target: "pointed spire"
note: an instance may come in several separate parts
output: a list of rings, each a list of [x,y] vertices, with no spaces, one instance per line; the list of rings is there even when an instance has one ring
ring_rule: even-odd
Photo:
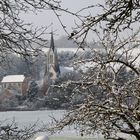
[[[53,32],[51,32],[51,38],[50,47],[54,52],[55,46],[54,45]]]

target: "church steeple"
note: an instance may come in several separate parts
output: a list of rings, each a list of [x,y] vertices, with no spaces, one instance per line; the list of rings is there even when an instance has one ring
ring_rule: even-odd
[[[54,45],[53,32],[51,32],[51,38],[50,47],[53,51],[54,53],[55,46]]]
[[[44,76],[42,88],[42,92],[45,94],[46,94],[48,89],[50,85],[54,84],[57,79],[57,77],[58,79],[60,75],[60,71],[58,59],[57,50],[54,44],[53,32],[51,32],[50,47],[47,54],[47,60]]]
[[[49,50],[47,54],[47,65],[45,75],[49,78],[47,78],[50,82],[50,80],[54,80],[58,78],[60,74],[60,72],[58,58],[57,50],[54,44],[53,32],[51,32],[51,35],[50,46]]]

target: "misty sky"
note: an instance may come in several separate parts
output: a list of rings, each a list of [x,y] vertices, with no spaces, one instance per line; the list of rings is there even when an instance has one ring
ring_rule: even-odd
[[[63,35],[66,35],[54,13],[51,11],[43,11],[45,12],[41,12],[37,14],[35,14],[31,13],[27,15],[27,14],[22,15],[22,16],[26,23],[27,22],[33,23],[34,26],[39,26],[37,27],[43,26],[47,26],[53,23],[53,26],[52,26],[47,30],[50,31],[51,31],[52,27],[54,28],[53,29],[57,35],[56,34],[55,38],[58,38]],[[94,5],[100,2],[100,3],[104,0],[62,0],[62,7],[67,8],[72,11],[75,12],[79,11],[81,8],[86,7],[90,5]],[[79,22],[78,21],[76,18],[65,13],[61,13],[61,18],[63,22],[66,26],[68,31],[70,32],[72,31],[72,27],[74,27],[75,21]],[[99,13],[99,9],[91,10],[91,9],[87,11],[82,14],[93,14],[91,15],[97,14],[98,11]],[[92,37],[89,39],[93,39]]]

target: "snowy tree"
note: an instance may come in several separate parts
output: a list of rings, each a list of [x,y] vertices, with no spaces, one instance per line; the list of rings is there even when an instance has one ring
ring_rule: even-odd
[[[30,125],[27,127],[20,128],[14,120],[12,122],[4,125],[1,121],[0,126],[0,139],[3,140],[28,140],[34,137],[34,136],[37,132],[41,132],[44,131],[45,127],[40,127],[37,122],[35,124],[31,125]]]
[[[0,2],[0,14],[1,12],[0,21],[0,48],[1,46],[0,55],[0,60],[3,61],[6,59],[6,55],[10,53],[17,53],[25,57],[25,55],[34,55],[34,51],[38,50],[39,48],[39,46],[46,46],[46,39],[43,38],[48,27],[42,27],[38,28],[34,27],[30,24],[29,23],[25,23],[23,19],[21,19],[22,16],[20,15],[24,14],[29,13],[27,12],[35,13],[39,12],[42,9],[51,9],[56,6],[59,6],[59,2],[58,2],[54,0],[29,0],[31,1],[23,0],[4,0]],[[38,46],[38,48],[34,47],[37,46]]]
[[[64,108],[66,109],[71,107],[72,102],[72,98],[73,90],[75,87],[75,85],[71,85],[68,87],[64,85],[67,84],[63,82],[67,82],[66,81],[71,79],[72,80],[78,79],[78,73],[70,72],[72,73],[67,73],[64,75],[60,77],[55,81],[55,85],[50,86],[45,99],[46,103],[46,105],[48,108],[57,109],[64,109]],[[76,76],[77,74],[77,78]],[[63,83],[63,87],[62,85]]]
[[[137,0],[103,0],[104,4],[102,3],[95,5],[90,5],[81,9],[76,12],[69,11],[69,9],[63,9],[66,13],[74,16],[75,20],[75,27],[71,33],[66,30],[66,26],[61,19],[61,9],[58,13],[56,8],[54,10],[55,14],[60,21],[62,26],[68,35],[70,39],[72,39],[78,44],[79,48],[83,48],[83,50],[85,46],[91,47],[87,45],[86,40],[91,33],[97,36],[100,43],[100,50],[92,49],[91,51],[93,54],[91,58],[84,60],[80,59],[74,64],[90,65],[90,71],[83,72],[82,80],[75,81],[69,80],[65,86],[68,87],[71,85],[75,85],[77,87],[73,89],[74,93],[87,93],[86,99],[80,104],[72,109],[66,114],[64,118],[59,121],[60,122],[56,121],[56,126],[54,126],[53,130],[62,130],[65,126],[70,125],[76,125],[79,129],[82,134],[89,134],[100,133],[107,139],[122,140],[126,139],[125,136],[127,134],[134,137],[138,140],[140,139],[140,81],[139,74],[140,76],[139,59],[140,59],[139,44],[140,30],[138,24],[140,20],[140,16],[139,12],[140,2]],[[98,7],[102,11],[95,15],[92,15],[90,9],[94,10]],[[83,14],[83,12],[89,10],[88,14]],[[123,136],[119,134],[122,132]]]
[[[54,129],[61,129],[68,125],[76,124],[77,128],[79,126],[81,133],[90,134],[97,132],[102,133],[106,139],[125,139],[118,133],[133,135],[138,140],[140,139],[140,80],[139,75],[140,71],[139,66],[139,61],[140,53],[138,52],[133,57],[133,51],[135,48],[139,48],[139,27],[140,15],[139,9],[140,9],[140,0],[103,0],[104,4],[100,4],[90,5],[81,9],[77,12],[73,12],[66,8],[64,8],[60,5],[61,1],[51,0],[29,0],[31,1],[23,0],[6,0],[0,2],[1,20],[0,24],[2,28],[0,30],[1,58],[5,58],[6,53],[13,52],[23,55],[27,54],[28,50],[31,53],[33,43],[40,45],[40,41],[45,41],[38,36],[38,30],[30,30],[28,25],[21,21],[19,13],[30,11],[36,11],[42,9],[49,9],[53,10],[64,30],[68,35],[69,39],[73,39],[82,50],[86,46],[88,46],[86,40],[89,34],[96,35],[104,52],[99,52],[93,49],[94,57],[83,61],[82,59],[74,63],[79,63],[84,64],[88,62],[92,62],[94,67],[90,68],[91,73],[83,74],[82,80],[74,81],[69,81],[64,87],[70,87],[71,84],[77,87],[73,89],[75,92],[82,93],[86,91],[87,95],[86,100],[68,113],[57,125]],[[64,12],[73,16],[74,16],[75,28],[69,33],[61,18],[61,12]],[[135,74],[126,80],[125,80],[120,84],[119,72],[124,68]],[[97,6],[103,12],[92,15],[92,11],[88,12],[88,14],[82,14],[90,9],[96,10]],[[39,29],[39,35],[44,35],[44,29],[41,33]],[[116,54],[121,54],[118,58]],[[118,63],[119,67],[115,68]],[[103,96],[99,97],[98,93]],[[36,92],[35,91],[33,95],[34,97]],[[128,34],[124,36],[127,32]]]
[[[112,66],[111,64],[107,65],[105,61],[101,63],[102,60],[106,60],[102,56],[101,61],[97,61],[96,65],[93,66],[93,68],[90,68],[90,71],[83,73],[83,78],[79,81],[68,81],[66,86],[69,88],[72,84],[75,88],[74,87],[72,91],[73,95],[73,99],[76,95],[76,99],[78,100],[76,94],[84,95],[85,94],[83,102],[81,102],[78,104],[73,104],[73,109],[70,110],[62,120],[60,120],[60,123],[57,123],[53,130],[59,130],[63,129],[66,125],[76,125],[76,126],[82,134],[92,134],[96,133],[103,134],[106,139],[118,139],[122,138],[119,133],[129,134],[129,136],[134,136],[139,140],[139,133],[140,105],[139,95],[140,85],[139,87],[140,80],[138,76],[136,75],[135,71],[130,70],[130,68],[127,72],[124,68],[128,68],[124,65],[120,65],[116,70],[114,63]],[[99,56],[98,54],[98,59],[100,59]]]

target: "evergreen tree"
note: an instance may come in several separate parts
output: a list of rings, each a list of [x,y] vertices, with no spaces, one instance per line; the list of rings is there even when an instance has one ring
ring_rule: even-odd
[[[36,82],[35,81],[31,81],[28,91],[27,98],[30,100],[28,101],[34,102],[32,101],[36,100],[37,96],[38,96],[38,92],[39,88]]]

